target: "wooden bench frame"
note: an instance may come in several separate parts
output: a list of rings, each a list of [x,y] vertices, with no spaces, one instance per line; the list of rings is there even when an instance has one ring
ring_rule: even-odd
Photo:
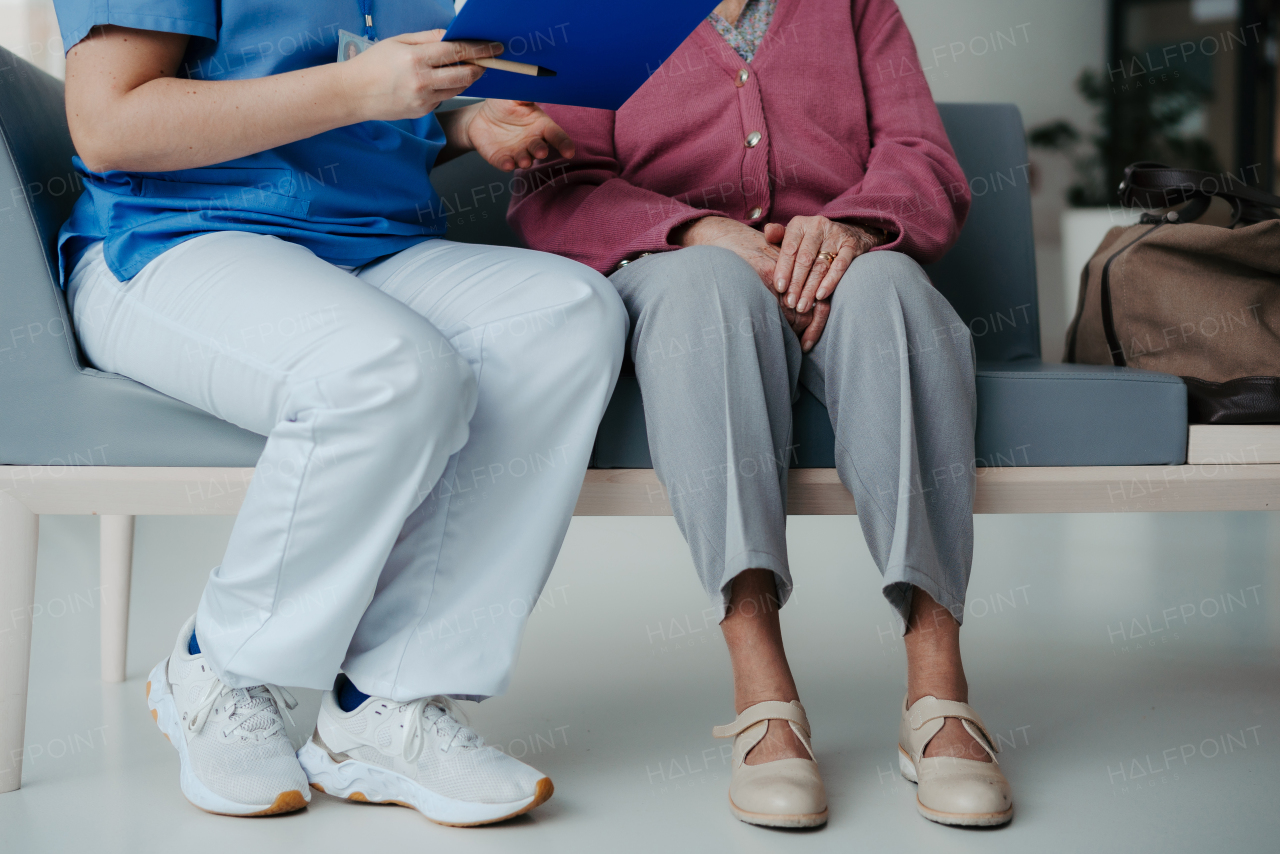
[[[108,682],[124,681],[135,517],[141,515],[235,515],[253,475],[253,468],[208,468],[73,466],[0,466],[0,793],[18,789],[20,781],[40,514],[98,515],[100,519],[100,602],[102,679]],[[1187,465],[1056,468],[979,468],[974,512],[989,514],[1280,510],[1280,426],[1193,426],[1190,430]],[[589,470],[574,513],[579,516],[659,516],[672,514],[666,495],[652,469]],[[853,515],[857,509],[833,469],[797,469],[790,473],[788,511],[790,515]]]

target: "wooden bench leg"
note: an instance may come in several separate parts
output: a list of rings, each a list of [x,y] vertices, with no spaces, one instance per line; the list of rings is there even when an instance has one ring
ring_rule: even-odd
[[[107,682],[125,682],[134,529],[135,517],[131,515],[102,515],[100,519],[100,616],[102,681]]]
[[[24,742],[26,707],[34,602],[36,561],[38,538],[38,518],[21,501],[0,490],[0,794],[20,788]]]

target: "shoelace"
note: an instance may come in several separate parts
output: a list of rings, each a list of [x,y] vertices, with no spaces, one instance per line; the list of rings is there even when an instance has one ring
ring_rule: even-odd
[[[420,699],[401,706],[409,714],[402,757],[411,764],[416,761],[425,745],[427,727],[433,728],[442,739],[441,752],[447,752],[456,741],[468,747],[483,747],[483,739],[465,724],[466,716],[450,698],[443,696],[434,696]]]
[[[201,732],[209,716],[225,697],[230,699],[224,704],[228,709],[228,728],[222,732],[227,738],[239,728],[247,732],[261,733],[261,738],[268,738],[284,730],[284,724],[279,715],[281,709],[291,725],[294,721],[287,711],[297,707],[298,701],[284,688],[271,684],[267,684],[245,688],[229,688],[219,679],[214,679],[197,705],[194,716],[188,725],[193,733]],[[249,726],[254,721],[265,725],[253,727]]]

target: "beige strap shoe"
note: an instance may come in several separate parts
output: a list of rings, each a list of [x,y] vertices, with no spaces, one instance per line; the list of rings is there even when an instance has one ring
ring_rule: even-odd
[[[825,790],[812,749],[807,716],[800,702],[765,701],[752,706],[743,711],[732,724],[714,727],[712,735],[717,738],[734,738],[729,798],[731,809],[738,819],[755,825],[796,828],[821,826],[827,822],[828,810]],[[809,754],[810,758],[787,758],[756,765],[745,765],[745,757],[766,735],[769,720],[786,720]]]
[[[918,811],[925,817],[940,824],[968,826],[992,826],[1006,824],[1013,816],[1011,788],[994,758],[998,748],[975,711],[968,704],[924,696],[908,709],[904,698],[899,740],[899,767],[905,779],[918,783],[917,800]],[[951,757],[922,758],[927,745],[942,728],[947,717],[959,719],[966,730],[991,756],[991,762]]]

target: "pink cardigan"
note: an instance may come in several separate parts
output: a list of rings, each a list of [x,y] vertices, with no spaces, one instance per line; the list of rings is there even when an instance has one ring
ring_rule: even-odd
[[[713,213],[757,226],[806,214],[879,225],[899,235],[887,248],[903,252],[922,262],[936,261],[955,241],[970,206],[969,188],[947,138],[904,21],[893,0],[778,0],[775,16],[752,63],[745,63],[706,20],[618,112],[542,104],[578,144],[576,158],[543,161],[516,177],[508,221],[532,248],[562,254],[608,274],[623,258],[676,248],[667,242],[672,228]]]

